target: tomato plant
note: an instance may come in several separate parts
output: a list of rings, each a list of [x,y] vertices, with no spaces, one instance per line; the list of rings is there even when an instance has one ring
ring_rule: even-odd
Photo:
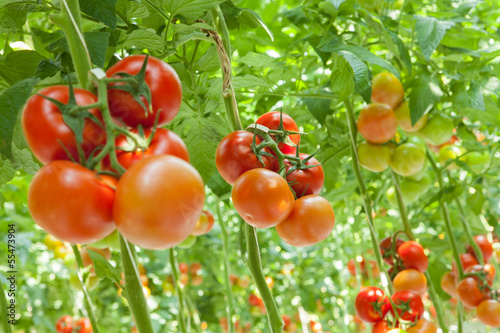
[[[276,111],[272,111],[266,113],[260,117],[256,120],[256,124],[262,125],[270,129],[274,130],[278,130],[281,122],[284,130],[297,132],[299,131],[298,127],[293,118],[286,114],[281,113]],[[287,144],[284,142],[279,142],[278,147],[281,152],[288,155],[295,154],[296,150],[295,146]],[[297,145],[300,140],[300,134],[290,134],[289,138],[292,144]],[[275,138],[274,135],[270,137]]]
[[[365,287],[360,291],[356,297],[355,303],[356,311],[359,317],[363,320],[370,323],[374,323],[384,318],[391,308],[391,304],[389,299],[382,290],[376,287]]]
[[[425,276],[420,271],[413,269],[405,269],[396,275],[393,281],[395,291],[400,291],[409,290],[414,292],[420,295],[424,295],[427,289],[427,280]]]
[[[404,97],[404,89],[401,83],[398,78],[391,73],[387,72],[383,72],[374,76],[372,83],[372,88],[371,101],[374,103],[382,103],[388,105],[391,109],[395,110],[401,103]]]
[[[412,291],[408,290],[400,291],[393,294],[392,299],[393,302],[401,319],[409,321],[414,321],[421,318],[424,312],[424,306],[421,297],[416,293]]]
[[[404,176],[409,176],[413,175],[422,170],[425,160],[425,152],[421,148],[416,145],[412,143],[404,143],[396,148],[393,153],[391,160],[390,165],[393,171],[398,174]]]
[[[365,142],[358,145],[357,151],[360,165],[366,169],[375,172],[381,172],[388,168],[391,160],[392,152],[390,146],[373,144],[368,142]]]
[[[361,111],[357,121],[357,128],[360,133],[368,142],[378,144],[386,143],[393,138],[397,130],[397,119],[393,110],[388,105],[379,103],[369,104],[364,108]]]
[[[299,156],[301,160],[307,160],[303,165],[304,169],[297,169],[293,170],[293,165],[287,160],[285,160],[286,179],[291,186],[297,198],[308,195],[315,194],[319,194],[324,185],[324,171],[318,160],[313,157],[308,158],[309,155],[301,153]]]
[[[428,264],[428,260],[427,256],[424,252],[423,247],[418,242],[412,241],[407,241],[402,244],[397,248],[397,252],[403,263],[406,268],[418,270],[423,273],[427,270]]]

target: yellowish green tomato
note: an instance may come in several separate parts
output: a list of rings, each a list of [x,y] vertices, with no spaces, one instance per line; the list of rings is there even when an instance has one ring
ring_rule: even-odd
[[[407,177],[407,179],[409,179],[415,181],[420,181],[425,175],[426,177],[429,162],[428,162],[426,158],[423,168],[420,171],[413,175]]]
[[[395,111],[395,112],[400,128],[407,132],[415,132],[423,128],[427,124],[428,118],[427,114],[423,116],[418,120],[416,124],[412,126],[410,113],[409,106],[409,101],[404,101]]]
[[[458,158],[462,153],[461,149],[459,147],[450,145],[447,145],[440,148],[439,153],[438,159],[439,163],[443,166],[446,165],[447,161],[450,160],[454,160]],[[457,167],[458,166],[454,163],[450,163],[447,165],[447,169],[453,169]]]
[[[439,145],[443,144],[449,140],[453,136],[454,123],[452,119],[442,114],[434,115],[422,129],[415,133],[423,139],[427,143],[433,145]]]
[[[391,160],[392,152],[391,148],[385,145],[374,144],[365,142],[358,145],[358,157],[360,165],[366,169],[375,172],[381,172],[388,168]]]
[[[394,151],[392,155],[390,166],[394,172],[402,176],[410,176],[415,174],[422,170],[425,162],[425,151],[419,146],[415,144],[411,143],[406,143],[397,147]]]
[[[195,243],[197,239],[197,237],[192,235],[190,235],[183,241],[179,244],[177,246],[181,248],[186,249],[192,247]]]
[[[420,188],[420,195],[424,194],[430,187],[432,183],[431,177],[426,173],[424,173],[423,177],[419,180],[416,182],[419,184]]]
[[[404,179],[406,180],[401,181],[400,184],[400,188],[404,203],[407,205],[414,203],[423,192],[419,183],[409,180]]]
[[[489,152],[485,151],[486,152],[470,152],[469,154],[465,155],[465,161],[466,163],[473,172],[477,174],[480,174],[485,172],[489,166],[491,161],[491,157]]]

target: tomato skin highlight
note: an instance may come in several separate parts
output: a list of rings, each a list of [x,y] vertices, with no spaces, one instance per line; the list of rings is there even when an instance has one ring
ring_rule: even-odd
[[[152,112],[148,112],[147,116],[143,107],[134,99],[130,93],[122,90],[111,89],[118,84],[111,84],[108,90],[108,101],[111,114],[115,117],[121,118],[128,126],[135,127],[141,125],[144,127],[153,127],[157,113],[160,113],[158,120],[158,127],[165,125],[171,121],[178,113],[182,99],[182,90],[180,81],[178,76],[174,69],[168,64],[159,59],[150,56],[146,67],[145,80],[151,92],[151,104]],[[108,77],[119,76],[119,72],[123,72],[134,75],[139,72],[145,60],[146,55],[134,55],[125,58],[116,63],[105,72]],[[149,108],[146,98],[141,95],[142,102]]]
[[[327,238],[331,233],[335,225],[335,216],[334,211],[329,201],[320,196],[314,195],[308,195],[296,200],[295,205],[289,216],[283,222],[276,226],[276,230],[281,239],[287,244],[298,247],[304,247],[314,245]]]
[[[262,156],[262,160],[264,161],[264,165],[259,161],[256,155],[252,152],[251,146],[254,136],[252,133],[245,131],[235,131],[223,138],[217,147],[215,159],[216,165],[219,172],[223,179],[231,185],[234,185],[238,178],[247,171],[258,168],[273,169],[275,161],[271,156]],[[257,136],[255,139],[256,144],[260,144],[260,140]],[[264,151],[270,153],[269,149],[265,148]]]
[[[271,111],[264,114],[257,119],[256,124],[262,125],[267,127],[273,130],[278,130],[280,122],[280,112],[276,111]],[[299,130],[297,125],[291,116],[284,113],[282,113],[283,128],[286,130],[298,132]],[[281,142],[277,144],[279,149],[283,154],[292,155],[296,153],[296,147],[289,146]],[[289,137],[293,143],[297,145],[300,140],[300,134],[291,134]],[[276,139],[272,135],[271,138]]]
[[[172,155],[153,155],[138,162],[130,167],[121,178],[118,184],[114,206],[113,213],[119,232],[131,242],[146,249],[163,249],[170,248],[180,243],[189,236],[201,215],[205,201],[204,185],[201,177],[195,168],[185,161]]]
[[[371,99],[372,103],[382,103],[390,106],[393,110],[397,108],[401,103],[404,97],[404,89],[401,83],[398,78],[391,73],[387,72],[383,72],[374,76],[372,82],[372,92]]]
[[[357,120],[357,128],[361,135],[370,143],[381,144],[385,143],[392,139],[396,133],[397,129],[397,118],[392,109],[386,104],[377,103],[375,104],[369,104],[362,109]]]
[[[412,241],[405,242],[399,247],[397,252],[402,260],[405,267],[408,268],[412,268],[417,270],[423,273],[427,270],[428,264],[428,259],[426,255],[422,246],[418,242]]]
[[[382,290],[376,287],[369,286],[364,288],[360,291],[356,297],[355,301],[355,305],[356,311],[359,317],[365,322],[374,323],[383,319],[392,307],[388,296],[386,296]],[[380,306],[380,312],[374,309],[374,303],[378,303]]]
[[[286,174],[286,179],[291,185],[291,187],[294,191],[297,198],[308,195],[315,194],[319,194],[324,185],[324,172],[323,168],[315,157],[311,157],[305,164],[306,166],[317,165],[316,167],[302,170],[296,170],[288,174],[293,165],[287,160],[285,160]],[[301,153],[298,155],[302,161],[310,155]]]
[[[232,200],[235,208],[244,221],[256,228],[268,228],[278,225],[286,219],[293,209],[295,200],[286,180],[276,173],[265,169],[260,168],[250,170],[244,173],[236,182],[232,190]]]
[[[72,243],[78,243],[82,244],[95,242],[107,236],[117,228],[113,222],[112,209],[115,193],[101,178],[82,166],[69,161],[60,160],[51,162],[40,169],[33,178],[28,193],[28,207],[34,221],[43,229],[58,239]]]
[[[486,325],[493,327],[500,327],[500,303],[498,300],[494,300],[486,300],[480,303],[476,310],[476,315],[480,322]]]
[[[74,132],[65,123],[61,112],[57,106],[42,96],[46,96],[67,105],[69,98],[69,88],[66,86],[58,86],[56,85],[43,89],[29,99],[24,108],[22,114],[21,122],[24,135],[31,150],[37,159],[44,164],[57,160],[70,160],[61,144],[68,150],[74,160],[79,161],[76,139]],[[96,147],[106,144],[106,133],[104,129],[94,122],[87,118],[83,130],[83,140],[81,147],[86,157],[90,156]],[[74,88],[75,100],[78,105],[87,105],[97,103],[97,97],[89,91],[78,88]],[[90,109],[89,111],[102,123],[102,118],[99,109]]]
[[[397,311],[402,320],[413,321],[422,317],[424,313],[424,307],[423,302],[420,296],[416,293],[412,291],[408,290],[402,290],[404,291],[399,291],[393,294],[392,299],[396,307],[401,304],[408,302],[409,306],[408,310],[397,308]]]
[[[424,295],[427,289],[427,280],[424,274],[417,270],[413,269],[405,269],[396,275],[393,282],[395,291],[402,291],[409,290],[414,292],[420,295]]]

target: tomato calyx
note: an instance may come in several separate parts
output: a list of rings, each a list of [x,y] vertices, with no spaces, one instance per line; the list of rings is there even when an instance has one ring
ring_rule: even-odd
[[[373,309],[376,313],[380,315],[381,318],[385,317],[385,315],[386,311],[383,310],[387,307],[387,303],[385,298],[379,298],[381,299],[377,299],[373,302],[369,302],[369,303],[373,308]]]

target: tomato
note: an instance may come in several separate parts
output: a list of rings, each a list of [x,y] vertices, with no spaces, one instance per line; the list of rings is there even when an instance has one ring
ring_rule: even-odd
[[[387,237],[382,240],[379,245],[384,261],[390,265],[394,265],[394,261],[393,256],[389,253],[387,252],[392,250],[393,243],[392,240],[392,235],[391,237]],[[398,238],[396,240],[395,249],[393,249],[397,252],[399,247],[404,243],[405,243],[402,239]]]
[[[351,275],[355,276],[356,274],[356,261],[354,259],[350,259],[347,264],[348,271],[349,271]]]
[[[487,238],[486,235],[478,235],[474,236],[474,242],[478,245],[482,253],[484,262],[488,262],[491,258],[493,254],[493,247],[492,245]],[[476,257],[473,247],[470,244],[467,248],[467,252],[475,256]]]
[[[257,119],[256,124],[262,125],[272,130],[278,130],[280,122],[280,112],[276,111],[272,111],[264,114]],[[282,119],[284,131],[285,130],[298,132],[299,131],[298,127],[293,118],[286,114],[282,113]],[[279,142],[278,145],[279,150],[284,154],[289,155],[294,155],[296,152],[296,147],[290,146],[282,142]],[[291,134],[289,137],[292,142],[296,145],[300,142],[300,134]],[[276,140],[275,135],[270,137]]]
[[[388,332],[391,328],[389,326],[388,322],[385,320],[380,320],[373,325],[371,333],[384,333]]]
[[[472,266],[477,265],[479,264],[475,257],[472,254],[468,253],[463,253],[465,254],[460,254],[460,258],[462,267],[464,271],[469,267]],[[458,276],[458,272],[455,261],[452,264],[452,271],[454,276]]]
[[[202,268],[202,267],[201,263],[192,263],[189,268],[190,273],[195,275],[199,275]]]
[[[388,105],[394,110],[400,105],[404,97],[404,89],[399,79],[392,74],[388,72],[382,72],[373,77],[372,82],[372,92],[371,99],[372,103],[383,103]]]
[[[447,161],[450,160],[454,160],[458,158],[462,153],[459,147],[450,145],[445,145],[440,148],[439,151],[438,161],[442,166],[446,165]],[[457,168],[457,167],[456,163],[451,163],[447,165],[447,169],[451,170]]]
[[[422,188],[423,188],[419,182],[416,182],[408,179],[404,179],[399,183],[401,194],[404,202],[406,206],[407,205],[414,203],[420,196],[423,193]]]
[[[290,173],[289,173],[293,165],[287,160],[285,160],[286,174],[286,179],[295,193],[297,198],[312,194],[319,194],[324,185],[324,173],[323,168],[317,160],[316,158],[312,157],[302,166],[308,166],[317,165],[316,167],[300,170],[296,170]],[[302,161],[310,155],[301,153],[299,156]]]
[[[367,142],[359,144],[357,151],[359,163],[364,168],[373,172],[381,172],[388,168],[390,163],[392,154],[392,150],[386,145],[382,145],[374,144]]]
[[[356,311],[359,317],[365,322],[374,323],[383,319],[391,308],[391,304],[389,299],[382,290],[376,287],[369,286],[364,288],[360,291],[356,297],[355,301],[355,305]]]
[[[393,281],[395,291],[400,291],[409,290],[414,292],[420,295],[424,295],[427,289],[427,280],[424,274],[417,270],[413,269],[405,269],[396,275]]]
[[[437,328],[434,323],[423,318],[417,321],[416,325],[409,328],[407,332],[410,333],[437,333]]]
[[[455,278],[451,272],[447,272],[441,279],[441,287],[449,296],[457,298],[458,294],[456,282]]]
[[[116,224],[120,233],[131,242],[146,249],[163,249],[170,248],[180,243],[189,236],[201,215],[205,201],[204,184],[202,179],[197,170],[184,160],[171,155],[153,155],[139,161],[130,167],[121,178],[118,184],[113,212]]]
[[[424,307],[422,299],[418,294],[410,290],[404,290],[402,291],[398,291],[392,295],[392,300],[401,319],[409,321],[414,321],[421,318],[424,313]]]
[[[412,241],[406,241],[398,248],[397,252],[406,268],[418,270],[423,273],[427,270],[428,264],[428,259],[426,255],[422,246],[418,242]]]
[[[230,184],[234,185],[237,179],[248,170],[259,168],[273,169],[274,165],[274,159],[269,156],[262,156],[264,166],[252,151],[251,146],[255,136],[251,133],[246,131],[235,131],[223,138],[217,147],[215,159],[216,165],[219,172],[223,179]],[[260,139],[255,137],[255,143],[259,145]],[[270,153],[269,149],[265,147],[264,152]]]
[[[64,120],[60,109],[53,103],[42,96],[49,97],[62,103],[67,104],[69,100],[69,88],[66,86],[56,86],[58,85],[43,89],[29,99],[23,110],[21,120],[23,132],[27,142],[31,150],[37,159],[44,164],[48,163],[55,160],[68,160],[72,159],[79,161],[76,138],[74,133]],[[85,157],[89,157],[98,146],[105,144],[106,140],[106,132],[101,126],[86,117],[82,135],[83,141],[80,145]],[[97,103],[97,97],[89,91],[77,88],[74,88],[75,100],[78,105],[87,105]],[[88,111],[102,122],[102,118],[99,110],[94,108]],[[71,159],[67,154],[66,150],[70,153]]]
[[[415,133],[423,139],[427,143],[433,145],[440,145],[448,141],[453,135],[454,123],[452,119],[447,116],[443,114],[434,115],[422,129]]]
[[[81,318],[77,320],[75,324],[75,328],[77,333],[91,333],[93,332],[91,323],[89,318]]]
[[[263,305],[263,301],[260,297],[253,293],[250,295],[248,300],[250,305],[253,306],[261,306]]]
[[[149,56],[147,64],[145,76],[145,81],[149,88],[151,93],[151,106],[143,95],[140,98],[143,103],[149,110],[147,116],[144,108],[132,96],[129,92],[122,90],[111,88],[122,84],[111,84],[108,90],[108,101],[111,114],[115,117],[121,118],[128,126],[135,127],[141,125],[144,127],[153,127],[158,112],[158,127],[168,124],[176,115],[180,107],[182,99],[182,90],[180,81],[178,76],[174,69],[168,64],[159,59]],[[120,77],[120,73],[126,73],[134,75],[140,72],[146,57],[145,55],[134,55],[125,58],[115,64],[106,71],[107,77]]]
[[[484,324],[493,327],[500,327],[500,303],[498,300],[494,300],[485,300],[479,304],[476,310],[476,315],[479,320]]]
[[[73,326],[74,322],[72,317],[68,315],[64,315],[58,319],[55,326],[57,333],[71,333],[73,330]]]
[[[388,105],[377,103],[375,104],[369,104],[364,108],[361,111],[357,121],[357,128],[361,135],[370,143],[381,144],[386,142],[393,138],[397,130],[397,119],[392,109]]]
[[[202,284],[203,282],[203,276],[199,275],[196,275],[191,277],[191,285],[196,286],[198,286]]]
[[[265,169],[253,169],[244,173],[236,182],[232,190],[232,200],[236,210],[245,222],[257,228],[267,228],[272,227],[284,221],[292,211],[294,204],[294,197],[285,179],[280,176],[276,173]]]
[[[465,162],[473,172],[477,174],[481,174],[485,172],[488,168],[491,162],[491,156],[489,152],[487,151],[483,151],[485,152],[471,152],[465,155],[464,158]]]
[[[484,300],[488,299],[488,295],[480,290],[479,286],[480,284],[475,278],[471,277],[467,277],[462,280],[458,283],[457,289],[458,295],[461,301],[467,306],[471,308],[475,308]]]
[[[132,150],[135,148],[133,140],[123,135],[119,135],[115,141],[115,145],[118,149],[116,151],[118,162],[126,169],[127,169],[138,161],[146,157],[153,155],[167,154],[175,156],[189,162],[189,156],[187,148],[185,144],[179,136],[173,132],[169,130],[161,128],[157,128],[148,148],[144,150],[140,149]],[[109,157],[108,155],[102,162],[104,170],[110,170],[111,168]],[[151,129],[145,129],[144,132],[146,138],[150,137],[152,132]],[[138,130],[134,128],[131,132],[138,135]]]
[[[214,224],[214,218],[211,212],[206,210],[203,210],[201,215],[194,228],[191,233],[191,235],[196,236],[200,236],[205,234],[209,232],[212,228]]]
[[[111,257],[111,252],[108,248],[104,249],[99,249],[87,246],[83,246],[80,252],[80,253],[84,267],[93,266],[93,262],[88,252],[88,250],[90,250],[99,254],[105,258],[108,261]],[[92,267],[91,271],[93,272],[94,268]]]
[[[393,153],[390,165],[393,171],[398,174],[402,176],[410,176],[415,174],[422,170],[424,166],[425,160],[425,151],[420,147],[415,144],[411,143],[404,143],[396,148]]]
[[[40,169],[34,176],[29,189],[28,198],[28,207],[33,219],[42,229],[61,240],[73,243],[89,243],[97,241],[109,235],[116,227],[113,221],[112,208],[115,195],[115,191],[105,184],[102,179],[91,171],[73,162],[60,160],[51,162]]]
[[[43,242],[47,247],[49,249],[54,250],[60,247],[64,246],[64,243],[60,241],[56,238],[49,234],[47,234],[44,238]]]
[[[281,239],[287,244],[298,247],[304,247],[313,245],[327,238],[331,233],[335,225],[335,216],[334,211],[329,201],[320,196],[314,195],[309,195],[296,200],[293,209],[287,218],[280,224],[276,226],[276,230]]]
[[[410,115],[409,102],[405,100],[395,111],[395,112],[400,128],[407,132],[415,132],[423,128],[427,124],[428,118],[427,114],[423,115],[412,127],[411,117]]]
[[[468,267],[464,272],[466,274],[473,273],[477,273],[481,272],[488,283],[491,287],[493,285],[496,273],[495,267],[488,263],[483,266],[481,265],[476,265]]]
[[[181,261],[178,265],[180,273],[185,274],[187,274],[189,271],[189,265],[186,263],[182,262]]]

